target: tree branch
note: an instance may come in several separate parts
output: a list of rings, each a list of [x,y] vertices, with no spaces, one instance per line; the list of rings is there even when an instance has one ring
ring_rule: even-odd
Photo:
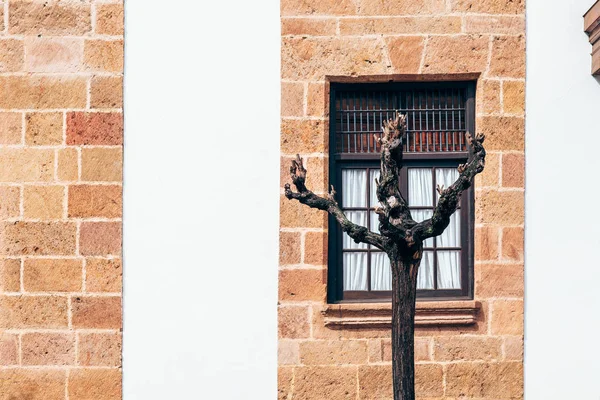
[[[331,192],[325,197],[318,196],[306,188],[305,182],[307,170],[304,168],[302,158],[298,155],[292,162],[290,169],[290,174],[293,182],[298,191],[293,193],[289,184],[285,184],[285,196],[289,199],[296,199],[301,203],[313,208],[326,211],[334,216],[341,226],[343,231],[347,233],[356,243],[365,243],[370,244],[384,251],[384,245],[388,239],[376,233],[372,232],[365,227],[355,224],[348,219],[339,206],[334,197],[335,191],[332,186]]]
[[[383,207],[376,209],[380,224],[379,229],[383,235],[398,240],[403,239],[406,234],[406,229],[414,225],[407,202],[400,193],[399,182],[399,172],[402,167],[403,151],[403,144],[406,133],[406,116],[397,112],[395,118],[385,121],[382,127],[383,133],[381,139],[377,139],[381,146],[381,174],[377,186],[376,196]]]
[[[441,234],[449,224],[451,215],[456,211],[460,196],[464,190],[468,189],[472,184],[475,176],[484,170],[486,152],[483,146],[484,139],[484,135],[480,133],[474,138],[467,132],[466,136],[467,140],[470,145],[470,154],[467,163],[458,166],[459,177],[451,186],[446,189],[438,186],[438,193],[440,193],[440,198],[431,218],[415,225],[412,230],[412,236],[414,241],[421,241]]]

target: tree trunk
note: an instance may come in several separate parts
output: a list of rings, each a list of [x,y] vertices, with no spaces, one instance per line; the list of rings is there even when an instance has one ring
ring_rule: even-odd
[[[391,259],[392,275],[392,350],[393,386],[394,400],[415,400],[414,375],[414,322],[416,299],[417,272],[420,262],[420,253],[417,258],[403,259],[399,257]]]

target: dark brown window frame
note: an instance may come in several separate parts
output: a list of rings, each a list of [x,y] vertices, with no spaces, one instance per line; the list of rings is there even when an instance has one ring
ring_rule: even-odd
[[[400,82],[378,83],[330,83],[330,131],[329,142],[330,146],[329,167],[330,184],[335,186],[341,198],[341,169],[345,167],[372,168],[379,168],[379,153],[336,154],[336,92],[342,90],[391,90],[453,88],[465,89],[467,96],[465,100],[465,123],[467,132],[475,132],[475,81],[454,81],[450,82]],[[463,193],[461,200],[461,289],[430,290],[418,289],[417,300],[473,300],[474,284],[474,196],[473,187]],[[351,292],[343,290],[342,233],[336,221],[329,215],[328,226],[328,286],[327,291],[328,303],[379,302],[391,301],[391,291],[371,291]],[[405,166],[401,171],[400,181],[402,193],[407,194],[408,178],[408,167],[454,167],[466,160],[467,152],[456,152],[424,153],[404,153]],[[370,282],[370,272],[367,275]]]

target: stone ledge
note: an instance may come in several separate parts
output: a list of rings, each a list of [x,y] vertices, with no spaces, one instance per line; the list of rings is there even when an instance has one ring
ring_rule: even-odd
[[[392,309],[390,303],[355,304],[346,303],[327,305],[322,312],[326,328],[391,328],[391,319]],[[478,314],[482,304],[478,301],[469,300],[465,301],[442,301],[418,302],[415,319],[415,326],[466,326],[476,324]]]
[[[600,0],[599,0],[588,10],[584,16],[584,31],[588,34],[590,42],[592,45],[592,75],[600,75]]]

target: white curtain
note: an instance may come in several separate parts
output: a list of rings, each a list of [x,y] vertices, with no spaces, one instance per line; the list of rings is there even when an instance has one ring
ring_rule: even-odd
[[[367,211],[345,211],[344,213],[350,221],[354,223],[362,226],[366,226],[367,222]],[[345,233],[343,235],[343,249],[367,249],[367,245],[364,243],[355,243],[353,239]]]
[[[412,218],[417,222],[420,222],[424,220],[428,219],[432,217],[433,212],[432,210],[424,209],[415,209],[411,211]],[[428,238],[430,239],[426,239],[424,243],[424,247],[433,247],[433,238]]]
[[[370,190],[370,207],[374,207],[379,206],[379,200],[378,202],[376,191],[377,187],[375,181],[375,179],[379,179],[380,175],[380,170],[378,169],[373,169],[371,170],[370,171],[370,178],[369,180],[371,185]]]
[[[434,261],[433,252],[429,251],[424,251],[418,273],[417,282],[417,289],[433,289],[434,287],[433,280],[434,282]]]
[[[433,207],[433,194],[432,171],[430,168],[408,168],[408,201],[409,205],[414,207],[419,206],[426,206]]]
[[[436,185],[443,185],[444,188],[447,188],[455,182],[459,175],[459,174],[456,168],[436,168]],[[436,204],[439,199],[439,194],[436,190]]]
[[[391,271],[389,258],[386,253],[382,252],[371,253],[371,290],[386,291],[391,290],[392,283],[391,282]]]
[[[342,185],[343,207],[366,207],[367,182],[366,177],[366,169],[342,169]]]
[[[367,290],[367,252],[353,252],[349,253],[347,252],[343,254],[344,290]]]
[[[438,263],[438,270],[437,283],[439,289],[460,289],[460,251],[437,251]]]

